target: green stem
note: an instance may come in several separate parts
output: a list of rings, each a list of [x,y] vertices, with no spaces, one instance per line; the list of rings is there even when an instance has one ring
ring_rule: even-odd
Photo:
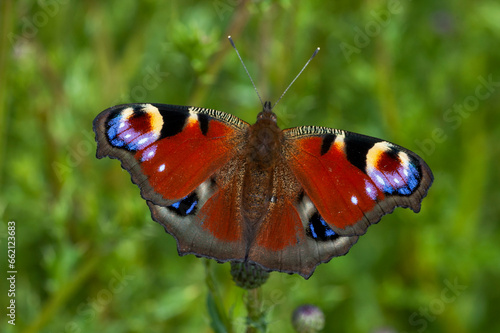
[[[222,325],[227,333],[231,333],[234,331],[232,325],[231,320],[224,308],[223,301],[219,291],[215,282],[210,268],[211,264],[211,259],[204,259],[205,268],[206,274],[205,280],[208,290],[209,295],[208,296],[214,306],[215,310],[215,314],[210,312],[212,322],[215,326]]]
[[[260,287],[254,289],[248,290],[246,301],[247,317],[247,326],[246,333],[257,333],[266,331],[264,313],[262,310],[262,292]]]

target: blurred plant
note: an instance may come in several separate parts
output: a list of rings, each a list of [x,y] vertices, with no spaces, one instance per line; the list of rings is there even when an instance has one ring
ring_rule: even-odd
[[[324,328],[325,324],[325,319],[324,314],[321,309],[313,305],[302,305],[295,309],[292,315],[292,324],[295,330],[299,333],[313,333],[318,332]]]
[[[245,300],[247,312],[247,333],[254,332],[265,332],[267,324],[265,317],[265,311],[262,307],[261,296],[261,291],[260,287],[266,282],[269,276],[269,272],[264,270],[259,266],[251,263],[231,262],[231,273],[233,280],[237,286],[247,290],[247,296]]]
[[[260,287],[268,280],[269,273],[256,264],[247,263],[231,262],[231,275],[234,281],[237,286],[246,290],[247,292],[244,298],[245,305],[247,312],[246,323],[246,333],[265,333],[267,329],[266,312],[262,305],[262,295]],[[211,319],[211,325],[215,332],[233,332],[234,330],[231,320],[232,318],[232,310],[226,313],[219,291],[210,270],[210,260],[205,260],[206,274],[206,282],[209,292],[207,298],[207,302],[208,312]]]
[[[57,0],[21,1],[3,0],[0,4],[0,94],[0,211],[4,221],[16,220],[20,237],[15,249],[24,274],[16,282],[16,326],[0,322],[0,332],[138,332],[142,331],[225,332],[245,331],[246,301],[262,288],[260,307],[266,311],[267,331],[292,332],[290,317],[296,305],[312,302],[316,294],[322,296],[319,305],[329,319],[323,331],[370,332],[388,325],[410,333],[426,327],[424,332],[499,332],[500,290],[498,286],[500,246],[500,175],[496,161],[500,155],[500,112],[500,89],[495,85],[500,79],[500,2],[401,2],[403,11],[392,18],[369,43],[347,63],[339,46],[340,42],[355,44],[356,30],[375,25],[372,12],[381,13],[392,2],[244,1],[69,1]],[[282,128],[306,125],[335,127],[380,137],[423,151],[419,143],[427,142],[428,163],[440,178],[418,216],[403,208],[370,231],[348,256],[322,266],[311,280],[279,273],[263,287],[248,291],[233,287],[225,267],[211,264],[212,276],[204,276],[203,267],[189,258],[177,258],[175,241],[150,219],[150,212],[116,161],[97,161],[91,123],[100,110],[115,104],[141,101],[215,107],[252,122],[259,109],[254,90],[225,37],[230,34],[237,43],[262,95],[274,100],[316,45],[323,49],[276,110]],[[134,274],[123,291],[105,299],[114,267]],[[455,278],[468,289],[452,303],[442,299],[443,281]],[[149,68],[159,68],[150,85],[144,84]],[[479,86],[479,76],[491,82],[491,91]],[[6,222],[0,228],[0,242],[6,241]],[[52,165],[64,165],[62,180]],[[492,94],[483,101],[475,91]],[[425,308],[432,321],[420,313]],[[218,272],[225,271],[219,282]]]
[[[217,333],[230,333],[235,332],[231,321],[232,313],[226,313],[222,299],[216,283],[211,272],[210,267],[211,260],[207,259],[204,260],[206,273],[205,282],[207,286],[208,290],[207,299],[207,307],[208,313],[210,317],[210,324],[213,330]]]

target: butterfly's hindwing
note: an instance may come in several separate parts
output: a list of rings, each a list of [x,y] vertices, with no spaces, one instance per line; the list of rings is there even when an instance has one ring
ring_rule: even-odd
[[[214,179],[215,176],[204,182],[190,194],[184,198],[168,206],[163,206],[148,202],[152,214],[152,218],[163,226],[167,232],[177,240],[178,251],[180,255],[193,254],[215,259],[220,262],[231,260],[243,260],[245,256],[245,248],[242,237],[241,229],[236,216],[231,214],[225,207],[213,206],[220,202],[232,204],[219,199],[219,195],[224,192]],[[210,209],[220,209],[214,214],[210,214]]]

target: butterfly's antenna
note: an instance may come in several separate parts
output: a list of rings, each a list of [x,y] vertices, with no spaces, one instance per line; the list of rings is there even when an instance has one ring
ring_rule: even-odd
[[[235,45],[230,35],[228,38],[232,46],[235,50],[250,80],[260,101],[262,105],[263,107],[264,105],[264,104],[258,91],[251,76],[246,67]]]
[[[292,81],[272,107],[273,110],[274,108],[283,97],[292,85],[305,69],[311,61],[316,55],[319,52],[320,48],[318,47],[306,63],[301,70],[297,75]]]

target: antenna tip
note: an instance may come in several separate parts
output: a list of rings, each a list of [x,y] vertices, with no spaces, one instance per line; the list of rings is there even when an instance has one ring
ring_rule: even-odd
[[[228,38],[233,48],[236,49],[235,45],[230,35],[229,34]]]
[[[310,60],[315,57],[320,50],[320,49],[321,48],[317,47],[310,59]]]

